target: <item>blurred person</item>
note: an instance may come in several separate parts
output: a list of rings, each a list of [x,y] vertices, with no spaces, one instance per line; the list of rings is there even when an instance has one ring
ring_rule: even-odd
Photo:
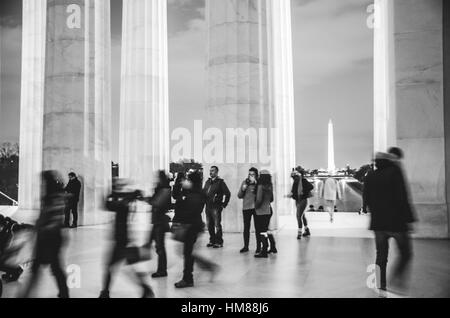
[[[252,167],[249,171],[248,176],[242,183],[239,189],[238,194],[238,198],[243,200],[243,214],[244,232],[243,230],[244,247],[240,251],[240,253],[245,253],[249,251],[250,230],[251,226],[251,220],[253,216],[253,219],[255,228],[256,230],[256,221],[255,208],[256,194],[257,182],[259,174],[258,169]],[[257,248],[255,253],[257,254],[261,252],[261,244],[260,238],[257,232],[255,231],[256,242]]]
[[[147,199],[148,203],[152,206],[152,228],[149,243],[150,247],[154,241],[156,246],[156,252],[158,256],[158,266],[156,272],[152,274],[153,278],[167,277],[167,255],[165,245],[165,234],[170,231],[170,218],[167,214],[171,204],[171,193],[170,180],[165,171],[161,170],[158,174],[157,184],[153,196]]]
[[[179,178],[181,189],[173,190],[176,195],[177,207],[173,223],[173,227],[174,239],[183,243],[184,268],[183,272],[183,276],[181,280],[175,284],[175,288],[186,288],[194,286],[193,271],[195,262],[202,268],[210,272],[213,277],[217,270],[218,266],[206,258],[194,253],[194,248],[198,235],[203,232],[204,226],[202,218],[202,213],[206,203],[207,198],[202,188],[202,181],[200,172],[196,171],[191,173],[187,177]]]
[[[255,203],[256,225],[257,233],[260,238],[262,244],[262,248],[260,253],[255,254],[255,258],[267,258],[269,253],[269,226],[270,222],[273,212],[271,204],[274,200],[273,186],[272,182],[272,178],[268,170],[263,170],[260,174],[257,187],[256,199]],[[274,236],[272,235],[270,241],[272,249],[273,247],[276,251]]]
[[[64,189],[68,194],[65,211],[65,215],[64,226],[66,227],[77,228],[78,224],[78,203],[79,203],[81,187],[82,187],[81,183],[74,172],[70,172],[68,176],[69,177],[69,181],[67,185]],[[71,212],[73,217],[73,222],[70,226],[70,216]]]
[[[119,264],[124,262],[128,265],[133,265],[140,261],[139,249],[129,245],[129,238],[128,219],[130,212],[130,205],[142,196],[140,192],[129,188],[128,180],[115,178],[113,181],[113,190],[106,200],[106,208],[116,214],[115,219],[113,237],[113,246],[107,263],[103,281],[103,288],[100,294],[99,298],[110,298],[110,287],[113,274]],[[142,289],[142,298],[155,298],[154,293],[150,285],[146,283],[146,275],[138,272],[132,269],[134,275],[138,283]]]
[[[389,248],[389,239],[393,237],[399,247],[400,258],[393,271],[393,285],[405,291],[406,286],[406,280],[409,267],[412,257],[412,249],[410,236],[411,224],[416,221],[408,198],[406,184],[401,170],[397,164],[393,161],[392,155],[385,153],[377,153],[375,159],[375,165],[377,169],[368,176],[365,185],[363,195],[366,202],[371,213],[371,220],[370,229],[375,232],[377,276],[377,286],[382,296],[387,290],[387,280],[386,276]]]
[[[341,199],[341,193],[338,181],[332,177],[328,177],[324,182],[324,186],[323,186],[321,195],[325,202],[325,210],[329,213],[330,217],[330,222],[333,223],[334,221],[334,215],[336,203],[336,199],[337,200]]]
[[[224,180],[218,177],[219,169],[216,165],[210,168],[210,177],[206,182],[203,190],[206,195],[206,208],[205,210],[207,223],[210,239],[206,247],[222,248],[224,243],[223,238],[223,234],[221,222],[222,216],[222,212],[227,206],[230,200],[231,194]]]
[[[315,188],[304,176],[306,171],[300,167],[296,170],[295,168],[291,175],[291,176],[294,181],[291,192],[287,197],[294,199],[296,203],[298,228],[297,240],[301,240],[302,236],[309,237],[311,234],[305,214],[306,209],[308,204],[308,199],[311,195],[311,191]]]
[[[20,298],[28,298],[37,283],[40,275],[40,268],[44,265],[50,265],[53,274],[56,280],[59,292],[58,298],[69,298],[69,290],[66,283],[66,275],[63,264],[61,260],[61,254],[64,242],[64,238],[62,232],[64,211],[66,198],[59,174],[55,171],[42,171],[41,212],[35,227],[37,234],[35,246],[35,254],[32,269],[32,275]]]
[[[375,170],[375,166],[373,162],[370,166],[370,167],[365,174],[362,181],[363,190],[364,192],[364,189],[365,183],[369,175]],[[366,214],[368,213],[367,204],[365,201],[364,196],[363,196],[362,200],[363,202],[362,207],[359,214]]]

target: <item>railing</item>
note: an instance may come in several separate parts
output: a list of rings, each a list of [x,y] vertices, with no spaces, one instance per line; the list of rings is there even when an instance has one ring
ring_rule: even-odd
[[[18,206],[18,202],[7,195],[0,191],[0,196],[3,196],[4,197],[13,203],[13,206]]]

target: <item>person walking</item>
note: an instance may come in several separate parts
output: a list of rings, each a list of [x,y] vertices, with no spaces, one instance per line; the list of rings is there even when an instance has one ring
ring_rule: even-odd
[[[206,208],[205,208],[208,230],[210,237],[207,247],[222,248],[224,243],[222,227],[221,222],[223,210],[227,207],[231,196],[231,194],[224,180],[218,177],[219,169],[216,165],[210,168],[210,177],[206,182],[203,190],[206,195]]]
[[[258,169],[254,168],[249,169],[248,177],[242,183],[238,193],[238,198],[243,200],[243,216],[244,232],[243,230],[244,247],[240,251],[240,253],[245,253],[249,251],[250,232],[251,224],[251,220],[253,216],[253,219],[255,228],[256,230],[256,221],[255,208],[256,194],[258,175],[259,177]],[[257,248],[255,254],[261,253],[260,238],[257,232],[255,231],[256,242]]]
[[[167,255],[165,247],[165,234],[170,231],[170,218],[167,214],[171,204],[171,194],[170,181],[165,171],[162,170],[158,172],[158,181],[153,196],[146,201],[152,206],[152,229],[149,242],[149,248],[155,241],[156,248],[156,252],[158,256],[158,264],[156,272],[152,274],[153,278],[167,277]]]
[[[67,185],[64,190],[68,193],[68,196],[65,211],[65,217],[64,226],[66,227],[77,228],[78,224],[78,205],[80,197],[81,188],[82,186],[80,181],[74,172],[70,172],[68,176],[69,177],[69,181]],[[73,217],[72,224],[70,226],[70,216],[71,212]]]
[[[375,165],[377,169],[368,176],[365,182],[363,195],[371,215],[370,229],[375,232],[377,276],[377,286],[382,296],[387,292],[387,279],[386,275],[389,250],[389,239],[393,237],[396,242],[400,253],[400,258],[393,271],[394,285],[403,290],[406,286],[406,278],[409,266],[412,259],[412,253],[411,240],[409,234],[411,228],[411,224],[416,221],[412,208],[409,202],[407,188],[403,174],[398,165],[394,162],[395,158],[391,155],[386,153],[377,153],[375,159]]]
[[[129,246],[129,240],[128,219],[130,212],[130,205],[137,199],[141,197],[140,191],[134,191],[128,188],[128,180],[115,178],[113,181],[113,191],[108,197],[106,203],[106,208],[110,211],[115,212],[115,218],[113,236],[113,244],[107,264],[103,279],[103,287],[98,298],[110,298],[110,288],[113,274],[119,264],[125,261],[128,265],[132,265],[140,261],[139,249],[134,247]],[[145,274],[134,271],[134,274],[138,283],[142,289],[142,298],[154,298],[155,295],[151,287],[146,281]]]
[[[194,286],[193,270],[195,262],[202,268],[210,272],[214,276],[218,266],[206,258],[194,253],[194,247],[199,234],[203,232],[204,226],[202,218],[202,213],[207,200],[206,194],[202,190],[202,179],[201,174],[197,171],[190,173],[184,178],[180,178],[181,186],[180,196],[176,197],[178,205],[174,219],[173,226],[174,239],[183,243],[184,268],[182,280],[174,284],[176,288],[186,288]]]
[[[308,204],[308,200],[314,187],[305,177],[305,170],[300,167],[293,171],[291,176],[294,181],[291,192],[287,197],[294,199],[296,203],[298,228],[297,240],[301,240],[302,236],[309,237],[311,234],[305,214],[306,209]]]
[[[330,222],[333,223],[334,221],[334,215],[336,203],[336,200],[340,200],[341,198],[341,193],[339,184],[337,180],[331,177],[329,177],[324,181],[324,185],[322,191],[322,198],[324,199],[325,203],[325,210],[329,213],[330,217]]]
[[[58,298],[69,298],[69,290],[66,283],[66,276],[61,259],[61,253],[64,241],[62,233],[63,219],[66,196],[58,173],[54,171],[44,171],[42,174],[42,189],[41,212],[36,224],[36,240],[34,254],[34,260],[32,266],[32,274],[30,279],[19,298],[28,298],[35,287],[40,276],[40,269],[42,266],[49,265],[57,284],[59,292]]]
[[[272,178],[268,170],[262,170],[258,181],[255,205],[256,223],[256,227],[257,233],[260,238],[262,244],[262,248],[260,253],[255,254],[255,258],[267,258],[269,253],[269,226],[270,222],[273,212],[271,204],[274,200],[273,186],[272,182]],[[271,240],[271,247],[272,243],[275,248],[275,241],[272,235]]]

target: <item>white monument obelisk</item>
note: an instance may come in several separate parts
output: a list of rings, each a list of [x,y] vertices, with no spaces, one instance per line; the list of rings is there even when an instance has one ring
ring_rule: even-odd
[[[328,171],[331,175],[332,174],[336,172],[335,158],[334,147],[334,128],[331,118],[328,125]]]
[[[161,169],[169,169],[169,115],[168,92],[168,64],[167,29],[167,0],[123,0],[122,69],[121,79],[122,83],[121,92],[120,126],[119,169],[120,177],[127,178],[133,181],[137,187],[148,192],[152,190],[154,171]]]

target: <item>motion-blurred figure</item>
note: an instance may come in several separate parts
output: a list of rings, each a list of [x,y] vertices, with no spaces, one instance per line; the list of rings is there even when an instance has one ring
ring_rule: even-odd
[[[158,264],[157,271],[151,275],[154,278],[167,277],[167,256],[165,246],[165,234],[170,231],[170,218],[167,214],[171,204],[171,192],[170,181],[165,171],[159,171],[157,184],[153,196],[147,200],[152,207],[152,225],[153,225],[150,237],[149,245],[151,246],[153,242],[155,242],[156,248],[156,252],[158,255]]]
[[[193,271],[194,261],[203,269],[211,272],[213,277],[217,270],[218,266],[212,262],[194,252],[194,248],[198,235],[203,232],[204,226],[201,215],[207,199],[205,194],[202,189],[202,178],[200,172],[196,171],[191,173],[186,177],[182,175],[178,178],[174,188],[174,198],[177,200],[173,227],[174,239],[183,243],[184,266],[183,279],[175,284],[176,288],[194,287]]]
[[[273,186],[272,182],[272,178],[270,174],[267,170],[263,170],[260,174],[258,181],[257,189],[255,206],[256,212],[256,230],[259,236],[262,243],[262,248],[260,253],[255,255],[256,258],[267,258],[269,251],[268,249],[270,240],[271,249],[273,253],[277,253],[275,245],[275,240],[273,236],[269,231],[269,226],[270,222],[273,212],[271,204],[274,200]]]
[[[332,177],[328,177],[324,182],[324,185],[322,189],[322,196],[325,202],[325,210],[329,213],[330,217],[330,222],[333,223],[334,221],[334,215],[336,203],[336,199],[337,200],[341,199],[341,193],[338,181]]]
[[[113,193],[107,197],[106,206],[107,209],[116,213],[114,228],[113,245],[109,259],[106,265],[106,269],[103,284],[103,288],[100,294],[100,298],[110,298],[110,287],[113,273],[121,262],[126,262],[129,266],[141,261],[140,249],[138,248],[129,246],[128,218],[130,213],[130,205],[141,197],[141,192],[129,189],[127,180],[117,178],[113,180]],[[150,285],[146,283],[146,274],[134,271],[135,278],[142,289],[142,298],[154,298],[155,296]]]
[[[66,205],[65,214],[65,218],[64,223],[65,227],[77,228],[78,224],[78,206],[80,195],[81,187],[81,183],[77,177],[75,173],[71,172],[68,176],[69,176],[69,181],[65,189],[68,194]],[[70,225],[70,215],[72,212],[73,220],[72,225]]]
[[[402,292],[406,290],[407,276],[408,268],[412,258],[412,250],[410,236],[409,237],[410,226],[415,220],[411,206],[408,199],[407,188],[403,174],[398,165],[394,161],[392,155],[385,153],[377,153],[375,160],[376,170],[369,175],[365,183],[363,195],[366,203],[371,213],[371,222],[370,229],[375,232],[377,274],[377,285],[382,296],[387,290],[387,280],[386,276],[389,247],[389,239],[393,237],[398,246],[400,254],[400,258],[394,270],[392,284],[395,287],[399,288],[398,292]]]
[[[64,240],[62,232],[63,220],[66,198],[60,176],[56,171],[44,171],[42,174],[42,189],[41,212],[36,224],[36,229],[37,235],[36,240],[34,261],[32,267],[32,275],[28,284],[21,295],[21,299],[29,297],[39,278],[39,272],[42,265],[50,265],[53,274],[56,280],[59,292],[58,298],[69,298],[69,291],[66,282],[66,276],[61,258],[61,251],[63,246]]]

